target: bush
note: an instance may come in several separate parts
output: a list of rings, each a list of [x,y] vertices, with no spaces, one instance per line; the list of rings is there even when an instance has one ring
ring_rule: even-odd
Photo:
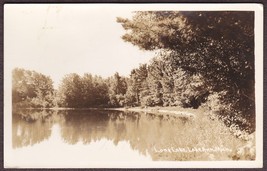
[[[152,101],[152,97],[150,96],[144,96],[146,97],[142,97],[140,101],[141,101],[141,106],[154,106],[155,105],[153,99]]]
[[[244,115],[242,109],[234,105],[234,102],[230,101],[228,97],[228,92],[224,91],[220,91],[222,92],[214,92],[208,96],[207,101],[203,106],[207,107],[211,112],[211,115],[215,115],[224,122],[237,137],[241,137],[245,135],[246,133],[250,133],[254,132],[255,129],[253,124],[249,120],[242,116]]]

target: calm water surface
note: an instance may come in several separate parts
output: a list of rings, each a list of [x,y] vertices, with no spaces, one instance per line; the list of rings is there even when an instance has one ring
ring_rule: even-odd
[[[173,147],[185,147],[193,143],[186,135],[194,123],[193,120],[186,118],[181,118],[170,115],[158,115],[146,113],[129,112],[110,110],[25,110],[13,110],[12,129],[12,146],[16,157],[20,159],[18,161],[25,165],[34,163],[41,165],[55,161],[60,166],[67,166],[71,163],[76,162],[83,164],[93,161],[143,161],[166,160],[192,160],[195,154],[190,155],[181,153],[162,153],[157,150]]]
[[[56,146],[56,150],[60,150],[60,148],[66,148],[66,150],[73,148],[77,145],[85,147],[94,152],[101,151],[115,152],[119,160],[128,160],[126,157],[144,160],[157,160],[158,156],[154,155],[155,147],[165,146],[171,143],[177,130],[183,129],[183,125],[187,124],[187,119],[183,119],[166,115],[165,117],[153,114],[117,111],[113,110],[108,111],[104,110],[28,110],[17,110],[13,112],[12,127],[13,125],[12,133],[13,149],[18,150],[22,149],[31,151],[39,146],[43,148],[43,144],[48,144],[51,148]],[[102,160],[106,157],[110,159],[117,159],[112,154],[110,158],[107,156],[99,159]],[[93,159],[98,159],[95,155]],[[121,158],[118,156],[124,156]]]

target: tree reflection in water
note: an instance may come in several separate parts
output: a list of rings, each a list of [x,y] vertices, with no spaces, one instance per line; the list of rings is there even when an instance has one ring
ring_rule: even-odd
[[[51,136],[51,129],[54,123],[58,122],[62,122],[65,118],[60,116],[62,116],[57,113],[57,111],[51,110],[37,110],[21,109],[19,110],[14,110],[13,112],[12,123],[12,144],[13,148],[18,148],[26,146],[33,145],[37,143],[39,143],[47,139]]]
[[[202,145],[198,137],[187,136],[187,134],[192,134],[192,131],[198,131],[198,129],[191,129],[199,126],[193,120],[182,118],[167,114],[163,115],[157,115],[155,114],[118,111],[112,110],[84,110],[21,110],[13,112],[13,148],[18,148],[26,146],[31,146],[45,140],[49,141],[52,131],[52,126],[58,123],[62,143],[73,145],[81,142],[85,145],[105,139],[113,142],[116,147],[119,142],[128,142],[131,148],[139,152],[139,154],[151,156],[153,160],[195,160],[208,158],[202,155],[196,156],[196,153],[172,153],[158,153],[155,151],[155,147],[158,149],[172,147],[186,147],[193,148],[194,145]],[[201,131],[195,135],[203,133]]]

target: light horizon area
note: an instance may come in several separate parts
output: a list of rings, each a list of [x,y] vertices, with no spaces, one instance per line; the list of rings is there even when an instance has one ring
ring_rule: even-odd
[[[51,77],[54,83],[54,87],[57,88],[65,74],[76,73],[80,75],[88,73],[106,78],[113,75],[117,72],[123,76],[129,76],[131,70],[143,63],[147,63],[154,56],[154,52],[147,52],[143,51],[129,43],[123,41],[121,38],[125,31],[120,24],[116,22],[116,17],[131,18],[133,14],[132,11],[125,8],[111,8],[106,6],[72,5],[74,6],[64,5],[48,5],[43,4],[41,5],[13,5],[5,6],[4,24],[4,45],[5,43],[4,51],[5,61],[10,61],[8,66],[11,70],[17,67],[36,71]]]

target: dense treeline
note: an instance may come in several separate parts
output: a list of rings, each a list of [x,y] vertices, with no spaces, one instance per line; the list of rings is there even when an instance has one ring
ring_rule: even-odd
[[[85,74],[82,76],[74,73],[66,75],[63,79],[58,89],[59,90],[54,90],[51,78],[35,71],[31,71],[17,68],[13,70],[13,91],[12,95],[13,99],[13,103],[17,107],[48,108],[55,107],[81,108],[96,107],[121,107],[126,106],[130,107],[137,106],[177,106],[197,108],[208,94],[204,86],[200,76],[189,76],[183,70],[178,70],[168,76],[166,71],[164,71],[164,61],[157,58],[154,58],[150,64],[143,64],[138,67],[140,68],[133,69],[129,78],[121,76],[117,73],[106,79],[99,76],[94,76],[90,74]]]
[[[126,97],[125,96],[127,89],[127,78],[120,76],[119,73],[115,73],[114,76],[104,79],[99,76],[94,76],[87,73],[82,76],[74,73],[66,75],[59,86],[58,90],[54,90],[51,78],[35,71],[32,71],[19,68],[14,68],[13,73],[12,100],[14,107],[25,108],[49,108],[56,107],[79,108],[102,107],[120,107],[125,106]]]
[[[223,119],[226,124],[235,126],[248,131],[253,131],[255,127],[254,74],[254,12],[190,12],[156,11],[154,12],[136,12],[132,19],[117,18],[117,22],[121,23],[126,32],[122,38],[144,50],[153,50],[157,52],[154,58],[147,64],[142,64],[137,68],[133,69],[129,77],[124,77],[116,73],[111,77],[104,79],[99,76],[70,74],[65,76],[57,91],[53,90],[51,78],[38,73],[21,69],[15,69],[13,73],[13,102],[22,106],[26,104],[31,107],[71,107],[75,108],[98,107],[146,106],[176,106],[196,108],[202,105],[207,107]]]

